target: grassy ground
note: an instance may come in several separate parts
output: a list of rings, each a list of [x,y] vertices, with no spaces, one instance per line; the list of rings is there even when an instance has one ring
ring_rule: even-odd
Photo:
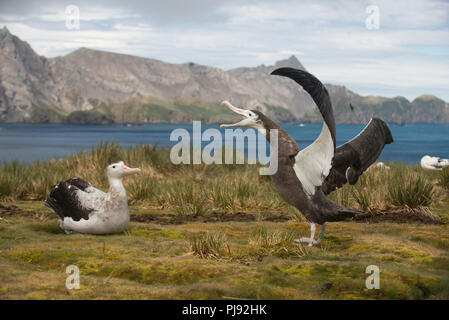
[[[254,299],[374,299],[449,298],[449,238],[448,225],[436,225],[384,223],[363,223],[349,222],[329,224],[324,242],[313,248],[292,245],[288,239],[293,235],[308,235],[308,224],[293,221],[281,222],[263,222],[190,223],[175,225],[132,222],[126,233],[110,236],[66,235],[58,228],[56,219],[38,202],[15,203],[23,213],[4,217],[0,224],[0,299],[42,299],[65,298],[171,299],[189,298],[198,299],[245,298]],[[80,290],[66,290],[66,266],[73,264],[81,268]],[[366,267],[375,264],[380,267],[380,290],[365,289]],[[159,214],[139,208],[131,208],[134,214]]]
[[[0,172],[0,299],[88,299],[92,298],[147,299],[211,299],[234,298],[263,299],[449,299],[449,229],[449,203],[447,193],[447,172],[426,172],[414,166],[391,164],[391,170],[374,169],[367,172],[356,187],[345,187],[332,196],[335,201],[366,210],[373,219],[328,224],[324,241],[312,248],[292,244],[292,238],[309,235],[309,225],[278,197],[265,177],[258,177],[256,166],[173,166],[168,160],[168,150],[157,151],[145,146],[125,150],[113,145],[103,145],[89,153],[73,156],[63,160],[30,165],[4,164]],[[50,184],[76,175],[85,178],[102,188],[106,187],[103,170],[106,164],[122,158],[128,165],[143,167],[143,175],[126,181],[133,221],[123,234],[98,236],[76,234],[66,235],[58,227],[56,218],[42,203]],[[66,290],[66,267],[73,264],[81,268],[80,290]],[[372,223],[377,216],[432,216],[427,225],[416,221],[401,223],[391,221]],[[380,267],[380,289],[365,289],[366,268],[369,264]],[[217,216],[233,217],[224,222],[201,222]],[[272,222],[267,216],[285,217]],[[88,163],[99,163],[95,169]],[[177,220],[165,217],[184,217]]]

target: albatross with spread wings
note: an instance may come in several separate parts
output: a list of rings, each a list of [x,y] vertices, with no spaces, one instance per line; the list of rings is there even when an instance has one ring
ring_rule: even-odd
[[[328,91],[320,81],[308,72],[291,68],[278,68],[271,74],[287,77],[298,83],[311,96],[318,108],[324,120],[322,131],[318,138],[305,149],[300,150],[296,143],[284,130],[258,110],[246,110],[235,107],[226,101],[222,103],[245,119],[234,124],[225,124],[220,127],[251,127],[257,130],[270,141],[270,130],[278,130],[278,171],[271,176],[275,189],[286,202],[296,207],[306,218],[311,224],[311,238],[300,238],[295,241],[307,243],[311,246],[320,242],[324,235],[325,223],[344,220],[362,212],[358,210],[344,207],[329,200],[326,195],[339,188],[346,183],[355,184],[360,176],[370,165],[376,161],[385,145],[394,141],[387,125],[381,119],[373,118],[360,134],[350,141],[336,148],[336,129],[333,111]],[[321,228],[318,240],[314,240],[316,224],[320,224]]]

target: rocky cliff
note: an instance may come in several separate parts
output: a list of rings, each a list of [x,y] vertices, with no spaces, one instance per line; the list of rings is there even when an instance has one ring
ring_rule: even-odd
[[[270,72],[276,68],[286,66],[305,69],[295,56],[276,62],[273,66],[243,67],[225,71],[221,69],[194,63],[172,64],[157,60],[82,48],[65,56],[49,59],[37,55],[29,45],[12,34],[4,27],[0,32],[0,122],[54,122],[93,123],[148,122],[184,122],[199,119],[209,122],[215,122],[233,117],[218,103],[225,99],[246,108],[257,108],[276,120],[284,122],[321,121],[313,102],[306,92],[290,79],[270,76]],[[365,123],[372,116],[378,116],[395,123],[412,122],[449,122],[449,105],[436,97],[424,96],[410,102],[404,98],[362,97],[341,86],[327,84],[334,105],[337,122],[352,123]]]

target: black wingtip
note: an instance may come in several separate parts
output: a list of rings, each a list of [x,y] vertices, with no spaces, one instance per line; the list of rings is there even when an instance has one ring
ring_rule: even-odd
[[[284,75],[289,72],[298,70],[300,69],[296,69],[288,67],[283,67],[281,68],[276,69],[270,73],[272,74],[270,75],[280,75],[280,76]]]
[[[373,117],[372,120],[378,123],[381,127],[385,136],[385,144],[390,144],[394,142],[394,140],[390,129],[387,124],[386,122],[381,119],[376,117]]]
[[[335,121],[333,113],[332,105],[330,99],[329,94],[325,86],[321,82],[320,80],[313,75],[303,70],[288,67],[284,67],[275,70],[270,74],[275,75],[284,76],[294,80],[298,84],[311,96],[318,108],[323,118],[331,133],[333,141],[335,147],[336,142],[335,125]]]

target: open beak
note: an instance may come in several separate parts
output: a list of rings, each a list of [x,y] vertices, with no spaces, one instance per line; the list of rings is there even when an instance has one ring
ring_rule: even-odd
[[[251,126],[252,123],[253,125],[253,120],[250,119],[247,115],[247,110],[238,108],[234,106],[230,103],[228,101],[224,101],[220,104],[222,104],[226,106],[232,111],[244,117],[244,119],[236,123],[232,124],[224,124],[220,125],[221,128],[232,127],[244,127]]]
[[[136,174],[141,172],[142,171],[138,168],[131,168],[127,166],[122,162],[122,169],[126,176],[127,175]]]

